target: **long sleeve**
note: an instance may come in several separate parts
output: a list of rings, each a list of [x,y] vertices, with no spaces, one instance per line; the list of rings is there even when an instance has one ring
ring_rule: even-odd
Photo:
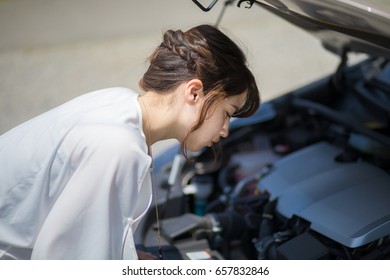
[[[61,148],[63,154],[69,155],[64,158],[67,171],[72,173],[46,218],[40,230],[33,248],[32,259],[119,259],[122,255],[124,235],[129,220],[133,220],[137,215],[148,207],[148,201],[138,201],[139,195],[150,166],[151,159],[145,152],[146,144],[138,131],[120,126],[86,124],[74,127],[64,140]]]

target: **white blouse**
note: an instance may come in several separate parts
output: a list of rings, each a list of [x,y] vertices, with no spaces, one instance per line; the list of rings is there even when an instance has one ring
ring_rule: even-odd
[[[142,116],[137,93],[125,88],[109,88],[85,94],[24,123],[0,136],[0,258],[63,259],[137,259],[133,238],[133,234],[139,221],[150,206],[152,199],[150,172],[151,160],[142,126]]]

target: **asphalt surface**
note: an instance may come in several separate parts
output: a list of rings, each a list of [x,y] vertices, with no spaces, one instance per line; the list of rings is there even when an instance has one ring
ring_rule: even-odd
[[[203,12],[190,0],[144,0],[140,1],[120,0],[113,1],[103,0],[0,0],[0,134],[25,121],[70,99],[86,92],[106,87],[123,86],[138,90],[138,81],[147,65],[146,58],[159,43],[163,32],[168,29],[187,29],[195,25],[206,23],[215,24],[226,1],[220,0],[211,12]],[[248,9],[231,5],[226,10],[219,26],[243,48],[256,78],[261,92],[262,100],[270,99],[334,71],[337,65],[338,57],[324,50],[316,38],[257,6]]]

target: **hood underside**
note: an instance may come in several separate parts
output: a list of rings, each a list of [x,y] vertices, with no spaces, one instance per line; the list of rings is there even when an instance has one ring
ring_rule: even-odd
[[[239,6],[241,2],[248,2],[255,3],[295,25],[301,27],[320,39],[325,47],[334,53],[341,54],[346,51],[351,51],[390,58],[390,2],[383,0],[361,0],[357,1],[343,0],[267,0],[263,1],[240,1]]]

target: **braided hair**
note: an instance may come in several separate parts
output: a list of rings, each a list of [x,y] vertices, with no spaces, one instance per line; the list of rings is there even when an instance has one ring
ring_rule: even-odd
[[[239,95],[246,91],[247,92],[245,101],[243,105],[234,115],[234,117],[246,117],[251,115],[260,107],[260,97],[254,76],[248,68],[245,56],[241,49],[228,37],[217,28],[209,25],[199,25],[184,32],[180,30],[169,30],[164,33],[162,42],[156,49],[149,58],[150,64],[139,84],[144,91],[152,91],[163,93],[174,91],[181,83],[195,79],[199,79],[203,85],[203,92],[205,99],[198,122],[194,125],[187,136],[192,132],[198,129],[206,119],[207,113],[210,109],[224,99],[231,96]],[[182,147],[185,147],[186,136],[182,143]]]

